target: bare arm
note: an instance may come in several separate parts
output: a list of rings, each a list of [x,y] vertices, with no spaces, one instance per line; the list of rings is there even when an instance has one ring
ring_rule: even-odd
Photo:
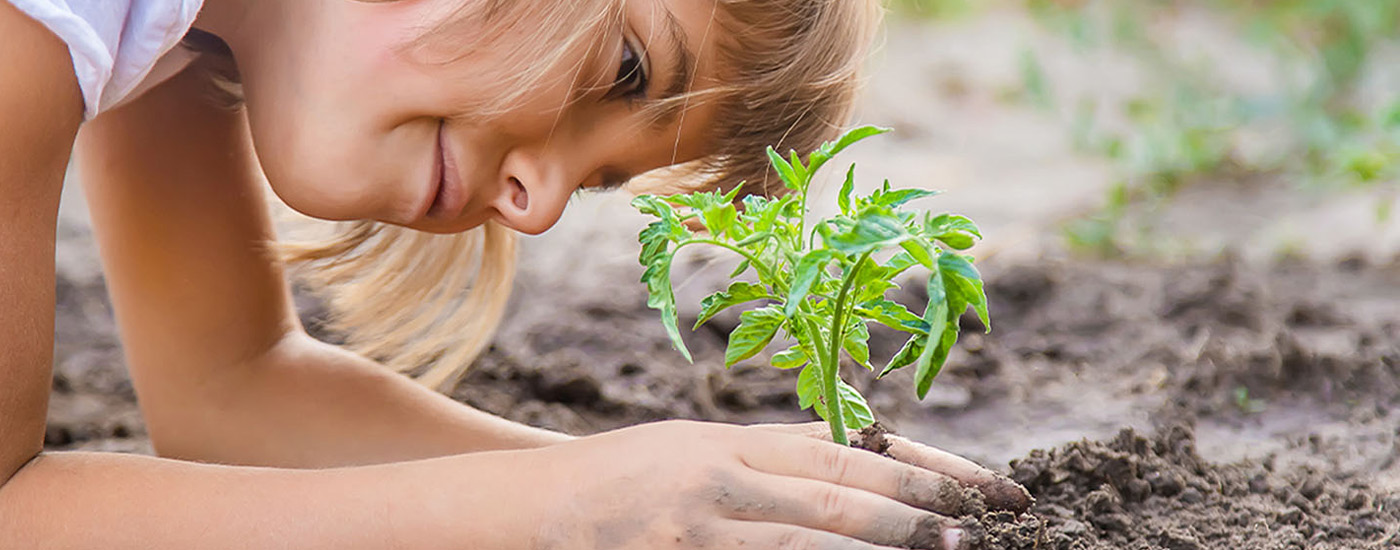
[[[0,484],[4,482],[41,450],[51,373],[54,317],[54,252],[57,211],[64,171],[82,113],[82,101],[66,47],[47,31],[5,2],[0,3],[0,330],[0,403]]]
[[[464,522],[443,512],[472,510],[508,529],[513,518],[490,516],[503,505],[519,511],[488,473],[498,474],[509,465],[492,465],[503,460],[490,454],[389,467],[317,472],[299,472],[199,466],[149,458],[77,454],[37,456],[42,447],[53,338],[54,245],[57,208],[63,175],[83,108],[66,47],[36,23],[19,13],[7,2],[0,2],[0,216],[0,388],[0,548],[350,548],[384,548],[401,541],[412,547],[443,548],[443,542],[468,540],[466,536],[491,536],[490,523]]]
[[[266,249],[272,237],[260,175],[243,115],[214,106],[200,70],[190,70],[155,89],[142,98],[85,126],[79,141],[80,165],[130,368],[156,448],[164,456],[245,465],[320,467],[390,462],[477,451],[540,446],[569,439],[563,435],[514,424],[454,402],[368,360],[307,337],[296,319],[282,267]]]

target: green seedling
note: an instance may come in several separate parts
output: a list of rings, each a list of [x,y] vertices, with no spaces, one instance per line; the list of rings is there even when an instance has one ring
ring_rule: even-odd
[[[754,302],[758,306],[740,314],[740,325],[729,334],[725,358],[726,368],[760,354],[781,332],[796,344],[772,356],[771,365],[780,369],[800,369],[796,390],[803,409],[812,408],[829,423],[834,441],[848,446],[847,428],[866,428],[876,420],[865,398],[838,375],[842,353],[861,366],[874,371],[868,344],[871,321],[911,335],[907,343],[880,370],[881,377],[903,367],[915,366],[916,393],[923,399],[959,336],[959,318],[970,306],[990,331],[984,284],[970,257],[957,252],[970,248],[982,236],[974,222],[963,216],[904,210],[909,202],[938,194],[924,189],[891,189],[889,181],[869,195],[855,196],[855,165],[848,170],[837,198],[840,214],[807,225],[809,190],[818,171],[839,152],[861,140],[889,130],[862,126],[819,148],[803,161],[795,151],[785,158],[769,147],[769,160],[790,193],[778,197],[746,196],[736,207],[737,192],[701,192],[663,197],[644,194],[632,202],[639,211],[659,218],[640,232],[640,262],[646,269],[642,279],[649,289],[649,306],[659,310],[672,343],[688,360],[692,358],[680,334],[670,269],[679,250],[695,244],[725,248],[742,259],[731,280],[752,272],[758,282],[739,280],[702,301],[696,329],[727,308]],[[927,270],[928,303],[921,316],[885,296],[896,287],[895,279],[918,265]],[[703,225],[704,233],[691,232],[687,224]]]

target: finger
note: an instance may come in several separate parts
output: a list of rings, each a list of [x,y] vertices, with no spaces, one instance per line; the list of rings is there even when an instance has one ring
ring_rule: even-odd
[[[750,467],[761,472],[783,476],[811,479],[875,493],[927,510],[948,515],[961,515],[965,500],[963,487],[955,480],[943,474],[890,459],[868,452],[800,436],[776,435],[768,432],[753,445],[744,446],[740,459]]]
[[[956,528],[957,524],[952,520],[873,493],[818,481],[758,473],[746,482],[732,483],[711,503],[724,518],[799,526],[854,538],[875,544],[913,548],[930,548],[931,543],[942,540],[946,530]]]
[[[776,550],[895,550],[895,547],[877,545],[849,537],[813,529],[783,524],[740,521],[729,521],[721,525],[725,538],[706,542],[718,543],[713,547],[740,549],[760,548]],[[966,547],[962,545],[963,534],[958,531],[945,538],[910,548],[933,550],[959,550]]]
[[[825,422],[806,422],[808,423],[788,424],[757,424],[750,426],[751,428],[795,435],[810,437],[827,441],[832,441],[829,424]]]
[[[901,462],[941,473],[969,486],[977,488],[985,497],[986,503],[990,508],[1020,513],[1026,511],[1034,501],[1026,489],[1011,479],[957,455],[898,436],[886,435],[889,446],[887,453]]]

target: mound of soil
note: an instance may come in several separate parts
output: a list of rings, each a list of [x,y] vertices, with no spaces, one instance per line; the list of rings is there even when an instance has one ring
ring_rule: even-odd
[[[1082,550],[1104,549],[1233,550],[1400,548],[1400,495],[1378,492],[1363,480],[1306,469],[1280,473],[1270,461],[1217,465],[1204,460],[1197,454],[1192,428],[1179,424],[1160,429],[1151,439],[1129,429],[1106,441],[1079,441],[1051,451],[1037,450],[1011,464],[1014,479],[1026,486],[1038,500],[1030,514],[1017,518],[1008,513],[993,512],[968,522],[969,531],[977,534],[973,547],[992,550],[1013,549]]]

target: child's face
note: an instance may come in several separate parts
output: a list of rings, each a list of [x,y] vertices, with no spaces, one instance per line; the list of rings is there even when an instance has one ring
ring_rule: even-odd
[[[496,117],[470,117],[469,103],[500,94],[500,75],[515,69],[503,61],[512,48],[535,48],[510,40],[461,57],[438,46],[410,47],[422,34],[425,21],[435,21],[463,0],[408,0],[375,4],[327,0],[284,9],[283,20],[296,23],[282,47],[248,48],[253,54],[238,53],[252,130],[262,166],[276,192],[292,207],[314,217],[339,220],[370,219],[436,232],[461,232],[493,219],[515,230],[535,235],[555,224],[569,198],[579,189],[607,187],[649,170],[701,157],[709,150],[703,136],[713,117],[713,106],[695,101],[684,112],[657,122],[644,117],[636,98],[659,99],[670,93],[702,90],[716,82],[709,25],[714,0],[627,0],[622,23],[588,51],[569,52],[566,62]],[[446,35],[470,36],[479,29],[449,28]],[[688,75],[675,72],[683,58],[690,60]]]

